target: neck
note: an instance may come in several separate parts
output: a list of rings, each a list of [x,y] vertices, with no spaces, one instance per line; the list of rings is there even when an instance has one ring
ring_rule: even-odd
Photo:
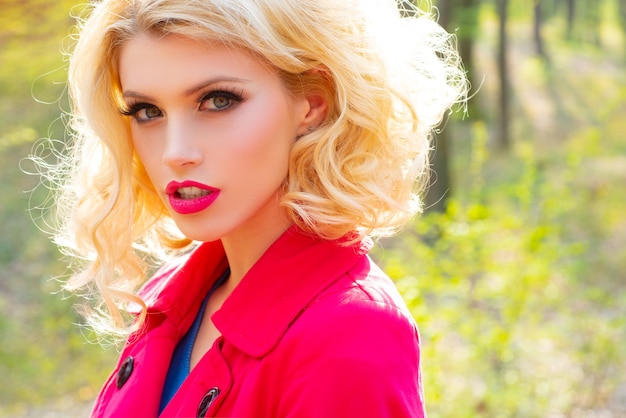
[[[282,218],[268,225],[267,224],[253,230],[247,230],[234,233],[221,239],[229,264],[231,273],[228,284],[231,289],[234,289],[252,267],[261,257],[266,251],[291,225],[287,219]]]

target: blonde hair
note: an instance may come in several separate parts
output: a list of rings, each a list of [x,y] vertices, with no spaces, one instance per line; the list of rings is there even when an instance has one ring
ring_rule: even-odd
[[[69,65],[69,90],[73,105],[71,120],[73,140],[65,161],[58,167],[57,211],[62,221],[55,241],[71,255],[83,261],[66,285],[69,289],[97,288],[103,302],[90,311],[91,324],[102,331],[128,331],[142,324],[147,307],[134,292],[146,278],[146,258],[162,262],[168,254],[184,252],[195,244],[178,232],[133,150],[128,123],[119,110],[122,105],[117,66],[121,47],[139,33],[176,34],[204,41],[216,41],[249,51],[276,68],[287,88],[295,94],[320,93],[328,100],[328,111],[322,124],[294,142],[282,200],[296,226],[325,239],[346,238],[350,243],[368,236],[384,236],[395,232],[420,207],[415,193],[427,174],[430,133],[453,103],[464,97],[467,83],[450,35],[434,22],[432,16],[413,7],[409,17],[402,17],[394,0],[105,0],[95,4],[89,18],[81,23],[80,34]],[[138,304],[144,314],[129,328],[121,305]]]

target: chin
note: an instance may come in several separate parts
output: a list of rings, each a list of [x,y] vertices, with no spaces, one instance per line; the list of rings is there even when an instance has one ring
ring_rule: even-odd
[[[213,228],[198,226],[195,222],[193,223],[176,220],[176,224],[181,233],[190,240],[202,242],[211,242],[220,240],[228,233],[224,228]]]

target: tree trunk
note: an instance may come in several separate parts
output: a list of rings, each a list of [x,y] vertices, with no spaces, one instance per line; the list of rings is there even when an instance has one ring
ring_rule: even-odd
[[[622,27],[622,29],[625,35],[626,35],[626,0],[619,0],[618,5],[619,13],[619,20]]]
[[[573,40],[574,32],[575,19],[576,9],[575,4],[576,6],[576,0],[567,0],[567,8],[566,31],[566,37],[569,41]]]
[[[452,32],[456,29],[452,27],[453,17],[453,9],[452,4],[453,0],[439,0],[437,3],[437,7],[439,14],[438,19],[438,23],[443,27],[450,32]]]
[[[590,1],[585,3],[585,9],[583,14],[585,17],[585,40],[590,43],[598,47],[602,46],[601,45],[600,28],[600,0]]]
[[[499,129],[496,141],[496,147],[502,151],[508,151],[510,147],[510,131],[509,127],[510,123],[509,116],[509,75],[507,66],[508,58],[507,49],[508,45],[507,28],[507,20],[508,0],[496,0],[498,14],[499,16],[499,38],[497,58],[497,65],[500,82],[499,94],[500,118]]]
[[[450,174],[449,151],[450,131],[452,127],[447,122],[447,127],[433,137],[433,141],[434,151],[431,153],[430,160],[432,171],[430,184],[426,192],[424,200],[425,210],[428,211],[445,212],[446,208],[446,202],[450,192],[451,187]],[[455,21],[453,2],[456,0],[440,0],[437,2],[438,16],[438,23],[448,31],[452,32],[455,30],[453,22]]]
[[[479,35],[479,21],[478,23],[480,4],[479,0],[457,0],[457,19],[455,19],[459,27],[458,34],[458,45],[460,54],[471,85],[476,86],[480,85],[480,80],[476,80],[474,57],[474,48],[475,42]],[[469,100],[468,105],[468,112],[470,117],[475,120],[484,118],[477,101]]]
[[[533,13],[534,17],[533,24],[533,34],[535,46],[535,51],[538,56],[543,59],[547,59],[542,34],[542,17],[541,0],[535,0],[534,2]]]

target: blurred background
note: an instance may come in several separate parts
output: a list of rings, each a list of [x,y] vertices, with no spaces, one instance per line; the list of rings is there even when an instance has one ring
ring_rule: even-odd
[[[453,113],[435,139],[433,184],[427,197],[428,210],[398,236],[380,243],[373,255],[398,284],[421,329],[426,399],[430,417],[626,417],[626,0],[438,0],[439,22],[455,34],[473,86],[468,115]],[[74,19],[83,2],[74,0],[0,0],[0,307],[0,416],[85,417],[98,389],[113,366],[118,351],[111,345],[101,345],[74,311],[79,300],[62,292],[60,280],[68,273],[65,262],[44,233],[51,200],[28,156],[45,154],[46,142],[67,140],[63,112],[70,108],[65,94],[66,52],[71,50]]]

